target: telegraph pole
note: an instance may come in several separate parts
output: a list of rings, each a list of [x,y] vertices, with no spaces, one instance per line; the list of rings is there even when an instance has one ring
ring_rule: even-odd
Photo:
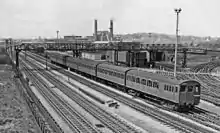
[[[176,39],[175,52],[175,59],[174,72],[174,77],[176,78],[177,62],[177,51],[178,43],[179,39],[178,41],[179,37],[178,34],[179,28],[178,30],[179,18],[179,13],[180,13],[182,9],[180,8],[178,9],[174,9],[175,13],[177,14],[176,27]]]
[[[46,56],[46,70],[48,70],[47,59],[48,58],[47,51],[47,43],[46,45],[46,50],[45,48]]]
[[[59,43],[58,37],[59,35],[59,30],[56,31],[57,35],[57,48]]]

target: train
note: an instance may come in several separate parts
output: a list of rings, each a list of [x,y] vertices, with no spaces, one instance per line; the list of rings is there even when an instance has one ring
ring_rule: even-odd
[[[98,61],[80,58],[72,57],[66,54],[62,54],[55,52],[51,52],[47,52],[48,57],[51,62],[62,66],[76,72],[91,78],[92,79],[106,83],[114,86],[122,91],[123,91],[134,96],[139,96],[156,100],[156,101],[160,101],[161,104],[168,106],[177,111],[182,110],[193,110],[194,106],[200,104],[200,98],[201,86],[199,82],[192,80],[178,80],[174,78],[162,76],[158,74],[147,71],[142,70],[134,67],[129,67],[117,66],[110,63],[106,61]]]

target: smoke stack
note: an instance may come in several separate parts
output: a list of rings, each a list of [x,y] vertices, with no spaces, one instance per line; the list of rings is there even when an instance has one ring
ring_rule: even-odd
[[[110,37],[112,41],[113,39],[113,20],[110,20]]]
[[[95,19],[94,22],[94,36],[96,42],[97,40],[97,19]]]

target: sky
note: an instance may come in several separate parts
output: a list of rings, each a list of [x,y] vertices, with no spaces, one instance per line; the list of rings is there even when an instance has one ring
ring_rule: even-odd
[[[176,22],[176,13],[174,12],[174,8],[181,8],[182,10],[179,16],[179,30],[180,35],[211,36],[220,36],[220,18],[218,14],[220,11],[219,4],[220,6],[220,0],[0,0],[0,37],[26,38],[42,36],[43,37],[56,37],[56,31],[59,30],[59,36],[72,35],[81,35],[83,36],[92,35],[94,31],[94,19],[98,19],[98,30],[108,30],[109,26],[109,20],[114,19],[114,33],[117,34],[144,32],[175,34]]]

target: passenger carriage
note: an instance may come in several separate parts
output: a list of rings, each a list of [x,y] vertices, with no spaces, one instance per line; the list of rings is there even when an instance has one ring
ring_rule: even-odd
[[[49,54],[51,61],[63,64],[72,69],[76,70],[82,74],[96,79],[100,79],[106,83],[113,84],[119,88],[124,90],[129,93],[134,95],[143,94],[147,96],[152,96],[157,99],[167,104],[175,105],[175,107],[180,108],[191,108],[195,105],[198,105],[200,101],[200,83],[196,81],[190,80],[179,80],[173,79],[169,77],[162,76],[158,74],[145,71],[134,68],[116,66],[107,62],[90,60],[88,59],[84,59],[71,57],[67,57],[64,55],[57,54],[58,55],[53,54]]]
[[[136,70],[129,70],[126,75],[126,84],[125,84],[127,88],[137,91],[137,95],[140,92],[149,95],[153,96],[160,100],[164,100],[166,103],[173,104],[177,107],[180,108],[191,108],[195,105],[198,105],[200,100],[200,85],[197,81],[189,80],[178,80],[156,74],[151,73],[146,71]]]
[[[129,68],[117,66],[114,65],[109,63],[102,63],[98,65],[97,66],[97,77],[111,82],[117,84],[122,85],[120,86],[124,86],[125,82],[124,84],[125,81],[124,79],[125,77],[125,73],[128,69],[129,71]]]

